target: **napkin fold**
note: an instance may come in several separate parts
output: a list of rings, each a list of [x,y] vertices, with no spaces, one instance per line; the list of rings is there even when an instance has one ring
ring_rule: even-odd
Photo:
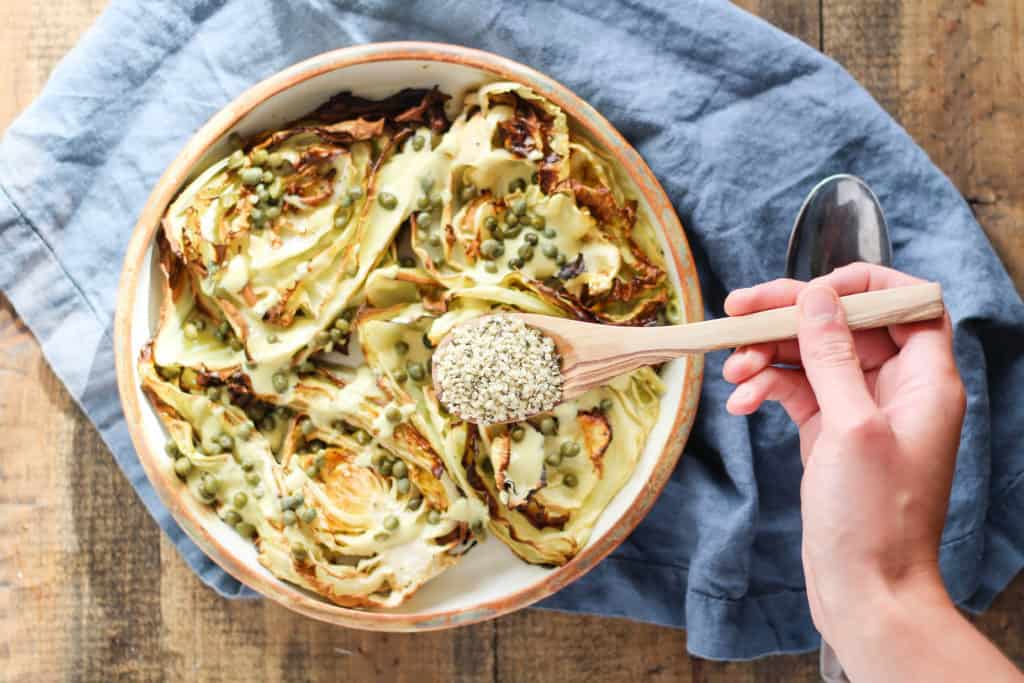
[[[532,65],[566,84],[608,117],[639,150],[662,182],[683,221],[699,268],[708,316],[720,316],[726,292],[781,275],[789,228],[806,192],[824,175],[849,171],[866,179],[879,196],[891,225],[896,267],[942,284],[956,331],[956,354],[970,396],[941,554],[943,575],[953,599],[969,610],[983,610],[1024,564],[1024,357],[1024,304],[960,194],[896,123],[835,62],[725,2],[566,2],[329,2],[116,0],[59,66],[39,99],[11,126],[0,145],[0,287],[39,340],[47,359],[99,431],[147,508],[203,582],[228,598],[254,595],[214,565],[181,531],[148,484],[129,439],[117,395],[111,337],[120,264],[134,222],[160,174],[198,127],[251,84],[316,53],[357,43],[405,39],[451,42],[486,49]],[[541,603],[541,607],[618,616],[688,629],[687,648],[696,655],[720,660],[816,649],[820,640],[811,623],[800,559],[798,434],[780,409],[772,405],[747,418],[728,416],[723,407],[730,388],[719,376],[725,354],[710,354],[699,415],[680,464],[649,516],[626,542],[588,575]]]

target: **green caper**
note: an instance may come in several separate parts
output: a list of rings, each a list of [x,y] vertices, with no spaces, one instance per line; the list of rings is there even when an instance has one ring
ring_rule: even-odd
[[[537,245],[539,240],[539,236],[535,232],[529,231],[524,234],[524,241],[531,245]]]
[[[545,463],[552,467],[556,467],[562,463],[562,457],[558,452],[549,454],[545,458]]]
[[[417,492],[409,501],[406,507],[408,510],[413,511],[417,510],[422,504],[422,496]]]
[[[309,479],[315,479],[320,475],[320,470],[314,466],[310,466],[303,469]]]
[[[285,158],[282,154],[278,152],[270,153],[267,159],[267,163],[270,167],[275,168],[279,167],[285,162]]]
[[[410,489],[410,483],[408,478],[402,478],[397,481],[396,486],[397,491],[400,495],[404,495],[408,493]]]
[[[401,421],[402,417],[402,413],[400,409],[394,406],[390,406],[385,412],[386,419],[390,422],[397,423]]]
[[[408,469],[406,464],[403,461],[399,460],[393,464],[392,469],[392,475],[397,478],[401,478],[406,477],[408,473]]]
[[[278,200],[283,196],[284,190],[284,185],[280,178],[275,178],[275,179],[268,188],[268,195],[270,199],[276,202]]]
[[[198,330],[197,326],[193,323],[189,322],[183,326],[183,333],[186,338],[192,340],[196,339],[198,336]]]
[[[255,224],[261,224],[265,219],[265,214],[263,210],[259,208],[253,208],[250,212],[250,220]]]
[[[678,324],[681,320],[681,313],[678,304],[674,301],[670,301],[665,310],[667,321],[673,324]]]
[[[261,480],[261,478],[259,474],[255,472],[250,472],[245,477],[248,484],[252,486],[255,486],[259,484]]]
[[[239,177],[244,186],[253,186],[259,184],[262,179],[263,169],[258,167],[250,167],[239,170]]]
[[[460,196],[463,202],[468,202],[475,197],[477,192],[476,188],[472,185],[465,185],[461,191]]]
[[[560,445],[559,453],[564,458],[572,458],[577,456],[581,452],[581,447],[579,443],[575,441],[567,440]]]
[[[259,149],[252,151],[250,157],[253,165],[258,166],[263,164],[267,162],[269,155],[266,149]]]
[[[525,262],[531,261],[534,255],[534,250],[532,246],[528,244],[521,244],[517,251],[520,259]]]
[[[558,266],[564,266],[568,260],[567,256],[563,252],[559,252],[556,257],[555,261]]]
[[[507,212],[504,219],[508,226],[517,226],[519,223],[519,217],[515,213]]]
[[[353,202],[353,198],[346,194],[342,196],[339,200],[339,206],[344,209],[352,206]]]
[[[183,457],[176,460],[174,464],[174,471],[179,477],[184,478],[192,471],[192,463],[187,457]]]
[[[544,256],[550,259],[555,259],[559,253],[557,248],[554,244],[546,243],[540,248]]]
[[[239,492],[234,495],[232,502],[233,506],[237,509],[241,509],[245,507],[248,502],[248,496],[243,492]]]
[[[533,227],[539,230],[545,230],[546,221],[543,216],[536,215],[532,217],[531,221]]]
[[[521,442],[525,437],[525,429],[520,426],[516,426],[511,429],[510,434],[513,441],[517,442]]]
[[[416,205],[418,209],[423,210],[430,208],[430,200],[426,195],[420,196],[417,200]]]
[[[505,225],[501,230],[500,236],[505,239],[513,239],[518,236],[522,229],[522,225]]]
[[[264,170],[262,174],[261,179],[263,183],[268,184],[272,183],[275,177],[272,171],[268,170]]]
[[[397,207],[398,201],[394,194],[384,191],[386,192],[380,192],[377,197],[378,203],[381,207],[387,210],[392,210]]]
[[[393,464],[390,460],[386,459],[382,459],[378,465],[378,470],[382,476],[391,476],[393,469]]]
[[[600,399],[599,407],[602,412],[608,412],[612,409],[614,404],[611,398],[606,398]]]
[[[245,522],[241,522],[234,527],[237,533],[245,538],[253,538],[256,534],[256,528],[252,524]]]
[[[305,419],[300,422],[300,430],[302,434],[307,436],[313,432],[316,427],[310,419]]]
[[[521,178],[516,178],[509,183],[508,188],[508,193],[513,193],[525,190],[527,184],[525,180]]]
[[[512,210],[514,214],[521,217],[526,214],[527,208],[527,204],[525,199],[521,198],[514,201],[511,206]]]
[[[429,240],[429,244],[435,247],[440,247],[442,244],[442,238],[440,234],[436,233],[430,236]]]
[[[363,196],[363,191],[361,187],[353,187],[348,190],[348,196],[353,200],[360,200]]]
[[[408,374],[413,380],[418,382],[423,380],[425,377],[425,372],[423,366],[417,362],[411,362],[406,365],[406,370]]]
[[[368,445],[372,440],[372,436],[366,431],[361,429],[355,432],[355,438],[357,442],[361,445]]]
[[[382,523],[386,530],[393,531],[399,527],[399,520],[396,516],[392,515],[387,515],[384,519]]]
[[[429,174],[425,174],[419,178],[419,183],[422,190],[425,194],[429,194],[434,185],[434,181],[433,177]]]
[[[514,257],[508,260],[508,266],[513,269],[517,269],[523,267],[524,263],[523,259],[518,257]]]
[[[233,527],[241,521],[241,517],[237,511],[233,510],[227,510],[223,515],[222,520]]]
[[[281,393],[287,391],[289,384],[289,380],[286,373],[282,371],[277,371],[272,376],[272,384],[275,391]]]
[[[431,197],[430,202],[431,200],[431,206],[436,209],[442,207],[444,202],[440,194],[436,194]]]
[[[282,498],[281,503],[282,509],[296,510],[304,501],[304,494],[301,492],[297,492],[293,494]]]
[[[408,343],[402,340],[398,340],[394,346],[394,350],[400,355],[404,355],[409,352],[409,347]]]
[[[165,445],[165,453],[170,457],[175,459],[181,456],[180,450],[174,441],[168,441]]]
[[[298,561],[302,561],[308,558],[308,551],[304,545],[297,543],[291,546],[291,551],[292,557]]]
[[[557,432],[557,423],[553,417],[547,416],[540,421],[540,429],[541,433],[548,436],[553,435]]]
[[[504,247],[499,241],[492,239],[488,239],[483,241],[480,248],[483,255],[488,258],[492,259],[500,257],[504,252]]]
[[[498,221],[496,217],[492,215],[485,217],[483,224],[485,229],[492,232],[496,229],[498,225]]]
[[[344,338],[344,334],[340,329],[332,328],[328,333],[331,341],[335,342],[339,342]]]
[[[267,335],[266,339],[267,343],[274,344],[278,343],[279,339],[278,335],[272,333]]]
[[[407,373],[403,370],[396,370],[393,375],[395,381],[400,384],[405,383],[408,379]]]
[[[288,509],[283,511],[282,515],[282,519],[283,523],[287,526],[292,526],[298,522],[297,516],[293,510]]]
[[[230,342],[230,347],[233,351],[237,352],[242,351],[243,345],[241,341],[236,338],[232,338]]]
[[[303,523],[310,524],[316,519],[317,515],[317,510],[312,507],[307,507],[300,512],[300,518]]]
[[[209,455],[216,455],[222,452],[222,448],[215,440],[205,447],[205,449]]]
[[[429,524],[438,524],[441,519],[441,514],[439,510],[433,508],[428,511],[427,515],[426,520]]]
[[[259,429],[262,431],[273,431],[276,426],[274,417],[271,415],[267,415],[261,419],[259,425]]]
[[[497,273],[498,267],[496,263],[492,261],[489,261],[484,264],[484,268],[486,272],[491,273]]]
[[[296,371],[301,374],[310,374],[316,371],[316,366],[312,362],[307,360],[302,362],[296,367]]]
[[[577,476],[571,473],[567,473],[563,479],[563,483],[566,487],[570,488],[574,488],[577,486],[578,482]]]
[[[347,210],[341,209],[336,213],[334,220],[334,226],[339,229],[344,228],[349,222],[351,218],[351,212]]]
[[[226,434],[220,434],[216,440],[219,446],[225,450],[229,450],[233,449],[234,445],[234,439],[230,435]]]
[[[201,478],[200,487],[201,491],[205,491],[209,497],[213,497],[220,490],[220,481],[213,475],[208,473],[204,473]]]
[[[427,211],[421,211],[416,214],[416,221],[418,226],[424,227],[429,226],[432,222],[432,215]]]
[[[412,138],[411,143],[413,150],[418,151],[422,150],[424,146],[425,142],[424,138],[418,135],[417,135]]]
[[[228,158],[227,168],[233,170],[241,167],[244,162],[244,156],[241,150],[235,150]]]
[[[543,236],[548,239],[553,239],[557,236],[557,232],[552,228],[548,227],[543,229]]]

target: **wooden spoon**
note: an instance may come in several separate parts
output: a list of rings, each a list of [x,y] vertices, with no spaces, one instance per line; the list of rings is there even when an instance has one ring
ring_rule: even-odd
[[[758,343],[793,339],[797,337],[798,319],[796,306],[792,306],[747,315],[664,327],[637,327],[602,325],[536,314],[508,314],[543,332],[553,340],[561,359],[562,401],[570,400],[620,375],[640,367],[665,362],[681,356]],[[861,330],[939,318],[944,312],[941,287],[938,283],[926,283],[840,297],[851,329]],[[479,319],[464,324],[477,324]]]

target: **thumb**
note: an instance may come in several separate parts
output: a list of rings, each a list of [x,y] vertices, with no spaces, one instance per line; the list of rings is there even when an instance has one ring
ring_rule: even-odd
[[[798,298],[798,340],[802,364],[825,421],[856,419],[866,416],[875,410],[875,404],[868,389],[844,311],[834,290],[825,286],[812,284],[805,288]]]

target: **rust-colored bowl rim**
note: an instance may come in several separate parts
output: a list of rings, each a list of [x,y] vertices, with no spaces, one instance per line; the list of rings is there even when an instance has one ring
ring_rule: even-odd
[[[611,154],[645,198],[655,224],[665,238],[680,281],[680,299],[687,321],[703,319],[703,306],[696,270],[683,228],[665,192],[639,154],[604,117],[566,87],[534,69],[495,54],[456,45],[424,42],[367,43],[327,52],[298,63],[258,83],[217,113],[194,135],[160,178],[142,211],[128,245],[120,283],[115,320],[114,339],[118,388],[130,435],[144,469],[157,494],[192,540],[219,566],[248,587],[292,610],[332,624],[368,630],[397,631],[437,630],[479,622],[521,609],[550,595],[585,574],[609,554],[635,529],[654,503],[675,468],[694,421],[703,373],[703,356],[694,356],[687,359],[681,399],[665,444],[652,471],[632,504],[599,539],[592,539],[575,558],[543,579],[514,593],[466,607],[409,614],[357,610],[338,606],[277,578],[253,570],[206,527],[212,520],[202,518],[193,508],[181,502],[178,487],[157,466],[159,454],[148,447],[142,425],[142,408],[133,370],[136,360],[131,349],[133,310],[142,269],[165,210],[206,152],[257,106],[281,92],[324,73],[370,62],[409,60],[454,64],[474,68],[502,79],[523,83],[562,108],[600,147]]]

